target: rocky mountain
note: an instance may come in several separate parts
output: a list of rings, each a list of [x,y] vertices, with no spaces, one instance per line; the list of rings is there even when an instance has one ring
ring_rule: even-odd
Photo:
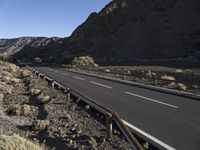
[[[92,13],[89,17],[86,22],[81,25],[75,30],[70,38],[70,42],[75,42],[79,50],[90,54],[102,59],[119,60],[128,60],[132,61],[137,60],[175,60],[200,61],[200,0],[167,0],[163,1],[157,0],[114,0],[103,9],[103,10],[98,13]]]
[[[20,37],[22,38],[8,39],[0,39],[0,55],[4,54],[5,55],[11,55],[16,53],[24,49],[24,47],[28,47],[27,46],[34,48],[44,47],[51,43],[52,42],[60,43],[62,42],[60,38],[54,37],[50,38],[44,37]]]
[[[163,1],[157,0],[113,0],[98,13],[92,13],[85,22],[76,29],[70,37],[63,39],[63,43],[59,44],[53,42],[42,48],[37,48],[27,47],[16,55],[29,58],[42,53],[42,56],[46,59],[55,59],[64,62],[76,56],[89,55],[95,58],[95,62],[113,62],[113,63],[126,61],[129,62],[161,62],[166,61],[173,62],[171,61],[186,62],[193,62],[198,63],[200,60],[200,0],[167,0]]]

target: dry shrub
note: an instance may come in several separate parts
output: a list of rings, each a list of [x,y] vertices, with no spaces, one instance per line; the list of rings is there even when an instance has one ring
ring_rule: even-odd
[[[19,136],[20,135],[14,134],[10,136],[6,135],[0,135],[0,150],[42,150],[41,146],[38,145],[31,142],[24,138]]]
[[[3,82],[0,82],[0,92],[2,92],[4,94],[11,94],[12,92],[13,87],[12,86],[7,84]]]
[[[27,77],[31,76],[32,73],[28,70],[24,70],[22,73],[22,77],[26,78]]]
[[[178,89],[182,91],[186,91],[187,90],[187,86],[181,83],[178,83],[177,86]]]
[[[2,72],[2,76],[6,76],[13,77],[13,76],[10,72],[4,71]]]
[[[88,143],[92,148],[96,148],[97,147],[97,143],[95,138],[91,137],[90,138],[88,142]]]
[[[80,57],[77,58],[76,56],[72,61],[72,66],[79,67],[98,67],[98,66],[94,61],[92,57],[88,56],[84,56]]]
[[[3,82],[4,81],[8,83],[10,83],[17,84],[21,82],[21,80],[17,78],[8,76],[4,76],[3,78]]]
[[[9,71],[15,73],[20,71],[20,68],[14,64],[8,63],[8,67]]]
[[[4,95],[0,93],[0,105],[2,103],[4,96]]]
[[[175,72],[178,73],[182,73],[184,71],[180,69],[176,69]]]
[[[176,81],[175,77],[171,76],[164,75],[162,76],[161,77],[162,81],[163,80]]]
[[[34,96],[34,95],[38,95],[42,92],[41,91],[40,89],[36,89],[32,88],[33,89],[30,89],[29,93]]]
[[[48,128],[50,124],[49,120],[36,120],[33,124],[33,129],[38,131],[42,131],[47,128]]]
[[[51,101],[51,97],[47,95],[45,96],[42,94],[37,97],[40,103],[44,104],[50,102]]]
[[[174,82],[170,82],[167,86],[171,88],[175,88],[176,87],[176,83]]]
[[[198,85],[192,85],[193,90],[194,89],[198,89],[199,88]]]
[[[104,72],[108,73],[112,72],[108,69],[104,70]]]
[[[11,105],[10,107],[7,111],[7,113],[19,116],[22,115],[23,116],[27,116],[32,114],[33,110],[29,105],[23,104],[25,105],[13,104],[15,105]]]
[[[147,74],[146,72],[146,77],[151,78],[152,78],[152,74],[151,70],[148,70]]]

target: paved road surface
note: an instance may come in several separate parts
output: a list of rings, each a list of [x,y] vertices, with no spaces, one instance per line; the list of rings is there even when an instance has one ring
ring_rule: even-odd
[[[35,69],[51,77],[57,81],[73,89],[83,95],[88,97],[93,100],[115,111],[116,112],[135,129],[142,134],[153,140],[153,141],[159,145],[164,149],[191,150],[200,150],[200,101],[173,95],[151,90],[128,85],[105,80],[80,74],[53,68],[47,67],[35,67]]]

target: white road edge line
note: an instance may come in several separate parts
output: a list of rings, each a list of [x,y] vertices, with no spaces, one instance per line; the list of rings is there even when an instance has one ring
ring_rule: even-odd
[[[69,76],[69,74],[63,73],[62,74],[62,75],[67,76]]]
[[[112,89],[112,87],[102,84],[96,82],[90,81],[90,83],[104,87],[111,89]]]
[[[125,124],[134,130],[140,133],[146,137],[157,143],[163,147],[169,150],[176,150],[176,149],[170,146],[156,138],[145,132],[131,124],[124,120],[122,120]]]
[[[73,76],[72,75],[73,78],[78,79],[84,81],[85,79],[79,77]]]
[[[129,92],[126,91],[125,93],[130,95],[138,97],[144,99],[154,102],[164,105],[178,109],[178,106],[173,105],[166,103],[153,99],[139,95]]]

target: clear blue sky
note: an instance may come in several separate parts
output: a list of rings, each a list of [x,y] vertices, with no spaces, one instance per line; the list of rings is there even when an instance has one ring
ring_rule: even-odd
[[[99,12],[110,0],[0,0],[0,38],[12,38],[24,36],[45,36],[50,37],[55,36],[62,37],[66,37],[70,35],[76,27],[85,21],[91,12]]]

